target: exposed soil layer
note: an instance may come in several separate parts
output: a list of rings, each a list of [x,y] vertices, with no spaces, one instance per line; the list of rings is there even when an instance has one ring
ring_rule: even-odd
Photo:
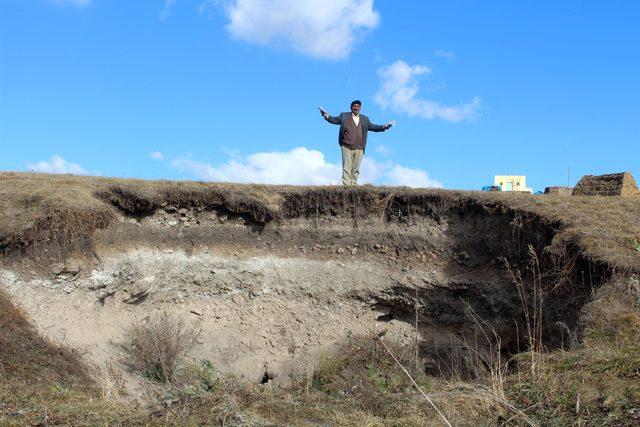
[[[326,189],[278,192],[277,203],[242,193],[207,190],[196,197],[188,192],[166,192],[161,199],[147,198],[123,186],[113,186],[96,194],[113,207],[113,218],[95,227],[93,233],[38,241],[6,253],[1,283],[45,335],[84,349],[98,366],[119,359],[118,342],[126,325],[156,310],[168,310],[188,318],[203,331],[196,356],[210,360],[225,372],[258,383],[265,375],[282,377],[304,373],[318,352],[354,333],[390,329],[410,342],[415,340],[413,326],[419,333],[420,353],[428,364],[461,343],[476,342],[480,329],[495,330],[505,355],[525,348],[527,330],[522,301],[513,278],[518,275],[527,290],[536,283],[545,291],[543,325],[546,346],[557,347],[577,328],[579,312],[595,288],[610,279],[613,269],[608,263],[590,260],[577,243],[558,237],[563,224],[499,203],[485,203],[469,198],[433,193]]]

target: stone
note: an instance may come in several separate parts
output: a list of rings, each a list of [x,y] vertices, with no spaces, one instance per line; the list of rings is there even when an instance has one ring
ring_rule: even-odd
[[[115,289],[104,289],[106,290],[102,290],[98,295],[98,301],[103,305],[106,299],[107,298],[114,295],[116,291]]]
[[[107,285],[106,283],[98,282],[89,282],[85,287],[89,290],[95,290],[102,289],[107,287]]]
[[[465,251],[463,251],[459,253],[458,256],[459,259],[465,261],[471,259],[471,256]]]
[[[65,267],[63,263],[54,263],[53,265],[52,263],[51,270],[52,274],[57,275],[62,273],[63,272]]]
[[[151,290],[151,287],[140,290],[136,290],[129,293],[129,297],[122,301],[128,304],[135,304],[140,302],[146,298],[149,294]]]
[[[64,267],[64,272],[70,273],[74,275],[79,273],[81,269],[80,264],[77,260],[74,260],[70,259],[65,262]]]

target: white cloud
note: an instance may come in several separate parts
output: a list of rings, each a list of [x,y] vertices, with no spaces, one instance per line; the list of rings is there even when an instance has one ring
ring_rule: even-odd
[[[189,159],[175,159],[170,163],[175,168],[187,171],[204,180],[226,182],[307,185],[321,185],[336,184],[340,171],[339,167],[326,162],[323,153],[302,147],[298,147],[288,152],[266,152],[249,155],[246,159],[231,159],[219,166],[215,167],[209,164]]]
[[[376,145],[375,146],[375,151],[382,155],[386,157],[390,154],[391,150],[389,147],[383,144],[378,144]]]
[[[450,51],[442,50],[438,50],[434,52],[434,54],[435,56],[449,60],[454,60],[456,56],[454,52]]]
[[[464,120],[472,120],[476,117],[480,104],[480,98],[476,97],[469,103],[453,106],[449,106],[427,99],[418,98],[419,87],[417,77],[431,73],[431,69],[423,65],[410,66],[401,59],[392,64],[378,68],[378,75],[381,80],[381,85],[374,98],[375,102],[383,108],[389,108],[398,113],[430,119],[438,118],[450,122],[458,122]]]
[[[303,147],[297,147],[288,152],[272,152],[256,153],[243,158],[230,158],[225,163],[216,166],[211,164],[187,158],[175,159],[170,163],[173,168],[184,171],[199,179],[210,181],[225,182],[275,184],[304,185],[338,185],[341,181],[341,166],[327,162],[323,153]],[[401,166],[391,162],[379,162],[367,156],[362,162],[360,182],[387,185],[403,185],[415,187],[442,187],[441,183],[430,178],[426,172],[420,169],[413,169]]]
[[[28,165],[28,170],[36,172],[59,174],[67,174],[86,175],[91,173],[76,163],[67,162],[65,159],[58,155],[54,155],[47,161],[40,161],[36,163]]]
[[[350,54],[362,33],[377,27],[380,20],[379,14],[374,8],[372,0],[205,0],[201,9],[222,5],[229,21],[226,28],[233,38],[265,46],[283,46],[299,53],[318,58],[333,59],[345,58]]]
[[[164,160],[164,156],[162,152],[156,151],[154,151],[149,154],[149,156],[154,160]]]
[[[443,188],[441,183],[430,178],[426,172],[422,170],[409,168],[398,165],[394,165],[385,172],[385,181],[392,185],[415,187],[428,187]]]
[[[92,2],[92,0],[50,0],[55,4],[61,6],[75,6],[82,7],[89,6]]]
[[[359,182],[364,184],[369,183],[378,185],[399,186],[405,186],[417,188],[443,188],[442,183],[429,177],[427,172],[421,169],[404,167],[393,162],[389,161],[380,162],[368,156],[363,158]]]
[[[163,7],[160,13],[160,19],[164,21],[164,20],[168,18],[171,13],[172,6],[176,3],[176,0],[165,0],[164,3]]]

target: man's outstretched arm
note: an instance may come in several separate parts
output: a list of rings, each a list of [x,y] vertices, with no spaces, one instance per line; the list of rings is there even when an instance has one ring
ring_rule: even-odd
[[[332,116],[328,113],[322,109],[320,109],[320,112],[324,119],[330,123],[337,125],[341,125],[341,117],[339,116]]]
[[[341,124],[341,117],[339,116],[330,116],[328,113],[325,117],[324,115],[325,120],[332,124],[339,125]]]
[[[378,132],[382,132],[392,127],[392,125],[391,124],[379,125],[374,124],[370,122],[369,121],[368,129],[369,131]]]

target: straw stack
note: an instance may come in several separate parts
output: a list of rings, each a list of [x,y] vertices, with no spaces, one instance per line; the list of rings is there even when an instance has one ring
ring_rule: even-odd
[[[573,195],[594,196],[636,196],[640,194],[636,182],[630,173],[620,173],[600,175],[584,175],[573,190]]]

